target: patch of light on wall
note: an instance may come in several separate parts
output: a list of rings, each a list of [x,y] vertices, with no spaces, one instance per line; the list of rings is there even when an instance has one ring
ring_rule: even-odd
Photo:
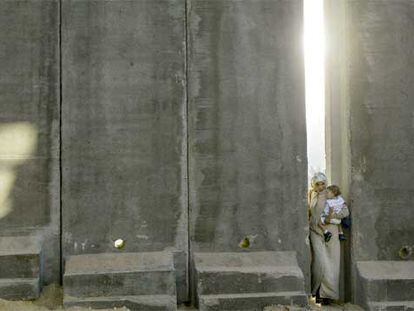
[[[305,79],[306,91],[305,89],[306,107],[307,137],[308,147],[308,164],[309,168],[308,172],[310,176],[316,171],[321,171],[325,172],[326,168],[325,149],[325,73],[324,69],[325,61],[325,44],[324,21],[324,5],[323,0],[304,0],[304,45],[305,67]]]
[[[0,219],[8,215],[12,210],[12,202],[10,198],[10,195],[13,189],[19,167],[21,165],[29,159],[30,159],[35,151],[37,143],[37,132],[36,127],[27,122],[18,122],[12,123],[0,124]]]

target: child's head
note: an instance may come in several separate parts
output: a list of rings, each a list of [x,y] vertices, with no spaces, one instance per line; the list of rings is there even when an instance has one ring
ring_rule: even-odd
[[[339,187],[335,185],[331,185],[327,187],[327,197],[330,199],[334,198],[340,195],[341,195],[341,193]]]

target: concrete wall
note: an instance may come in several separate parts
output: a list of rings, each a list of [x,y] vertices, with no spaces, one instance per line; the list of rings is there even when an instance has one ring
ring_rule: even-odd
[[[342,0],[324,0],[325,12],[326,57],[325,63],[326,119],[326,156],[327,174],[330,184],[335,184],[340,186],[342,194],[348,203],[350,198],[349,193],[350,179],[350,143],[349,120],[349,111],[348,107],[349,97],[348,86],[349,82],[347,76],[348,67],[347,58],[347,47],[349,44],[347,37],[347,27],[346,12],[347,2]],[[350,229],[344,229],[344,233],[348,237],[347,241],[341,243],[341,274],[340,291],[341,299],[347,301],[351,301],[351,274]]]
[[[306,195],[307,173],[302,34],[302,1],[267,1],[231,0],[221,1],[191,0],[188,7],[189,51],[188,57],[189,135],[190,227],[191,251],[240,251],[239,242],[247,235],[257,236],[249,250],[295,250],[305,275],[309,276],[309,251],[306,239],[308,232],[306,208]]]
[[[58,38],[59,28],[59,12],[58,1],[42,0],[31,1],[0,1],[0,178],[0,236],[33,235],[44,241],[43,252],[43,275],[45,282],[59,281],[59,167],[59,44]]]
[[[349,54],[349,97],[351,152],[351,192],[354,222],[352,251],[355,260],[398,259],[398,250],[404,245],[412,245],[414,233],[414,214],[411,209],[414,198],[414,185],[412,181],[414,169],[414,53],[414,3],[410,1],[351,1],[348,5],[348,18],[350,39]]]
[[[178,0],[92,1],[82,0],[62,0],[62,70],[63,84],[62,105],[63,255],[114,251],[113,239],[126,239],[126,251],[174,250],[182,284],[186,284],[187,242],[189,225],[192,251],[239,251],[239,241],[246,236],[256,236],[249,250],[296,250],[304,274],[309,277],[309,257],[305,201],[306,179],[306,155],[302,41],[302,6],[300,0],[187,0]],[[339,15],[330,21],[330,27],[335,29],[334,47],[330,52],[339,59],[329,70],[329,107],[328,166],[333,182],[341,184],[349,198],[353,217],[351,254],[353,261],[398,259],[398,250],[405,245],[413,246],[414,218],[411,208],[414,197],[414,187],[411,181],[414,159],[414,60],[414,4],[411,0],[332,1]],[[59,0],[28,0],[24,1],[0,1],[0,236],[35,235],[43,241],[43,276],[45,283],[59,281],[59,213],[60,191],[59,150]],[[185,80],[186,58],[188,62],[188,108],[186,104]],[[189,159],[190,203],[187,202],[187,155]],[[185,285],[180,291],[181,298],[186,296]],[[188,34],[188,56],[185,43],[186,30]]]
[[[414,91],[412,87],[414,83],[414,40],[412,34],[414,30],[414,3],[408,0],[388,1],[340,1],[330,0],[331,10],[330,32],[332,36],[328,53],[332,55],[329,59],[328,77],[330,85],[328,97],[330,105],[327,116],[332,118],[329,123],[328,154],[328,168],[334,181],[342,184],[349,199],[353,221],[350,250],[351,270],[350,274],[354,291],[356,288],[355,262],[359,261],[372,260],[399,260],[398,252],[403,245],[413,246],[414,226],[414,215],[411,208],[414,197],[414,187],[411,179],[414,171]]]
[[[116,252],[112,241],[120,237],[126,241],[125,251],[139,252],[169,249],[176,251],[181,273],[185,272],[188,240],[187,223],[186,142],[185,68],[185,2],[181,0],[91,1],[87,0],[77,1],[63,0],[62,21],[63,98],[62,105],[62,167],[63,171],[62,206],[64,256],[83,253]],[[185,289],[186,277],[182,275],[182,283]]]
[[[0,128],[2,177],[8,177],[11,192],[2,191],[0,227],[1,235],[35,233],[44,239],[44,275],[47,282],[59,280],[59,219],[61,215],[63,257],[84,253],[116,252],[112,241],[122,237],[126,242],[125,251],[151,251],[167,249],[174,251],[178,265],[181,299],[185,301],[188,237],[190,227],[192,251],[238,251],[240,240],[246,236],[256,236],[249,250],[296,250],[304,274],[309,277],[309,251],[306,239],[308,232],[306,217],[306,148],[302,40],[302,1],[253,1],[149,0],[121,1],[62,0],[61,49],[62,81],[59,80],[59,1],[36,0],[30,1],[4,1],[0,2],[1,44],[0,102],[2,111]],[[189,159],[190,202],[187,202],[187,155]],[[188,60],[188,108],[186,104],[186,60]],[[62,111],[60,124],[59,83],[62,82]],[[60,185],[59,155],[61,151],[62,189]],[[22,140],[10,148],[4,141],[14,144],[16,137]],[[186,52],[186,31],[189,39],[188,56]],[[62,150],[58,150],[60,126]],[[188,205],[192,213],[188,224]],[[62,214],[59,210],[61,192]]]

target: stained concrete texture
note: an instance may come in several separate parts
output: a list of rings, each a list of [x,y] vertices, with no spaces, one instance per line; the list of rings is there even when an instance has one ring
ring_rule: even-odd
[[[59,202],[59,53],[58,45],[59,15],[58,1],[40,0],[36,1],[0,1],[0,136],[0,236],[34,235],[40,240],[45,240],[43,256],[43,278],[46,283],[59,280]]]
[[[355,299],[358,304],[363,306],[368,310],[411,310],[408,308],[414,308],[414,261],[362,261],[357,263],[357,281],[356,295]]]
[[[351,183],[350,195],[353,220],[352,237],[352,254],[354,262],[362,260],[399,260],[399,250],[406,245],[413,246],[414,226],[414,214],[411,209],[414,198],[414,183],[412,182],[414,167],[414,86],[414,5],[414,1],[376,1],[349,1],[347,5],[349,41],[347,64],[349,64],[349,134],[351,153],[350,163]],[[407,259],[414,260],[412,253]]]
[[[304,286],[303,272],[299,268],[297,262],[295,252],[255,252],[253,253],[194,253],[194,259],[195,277],[198,281],[197,286],[198,295],[209,294],[255,293],[259,292],[304,291]]]
[[[162,252],[140,252],[138,253],[124,253],[120,254],[106,253],[99,254],[77,255],[69,257],[66,262],[63,283],[65,296],[84,297],[121,296],[144,295],[169,295],[174,296],[174,306],[176,303],[176,294],[175,273],[172,253]]]
[[[411,181],[414,170],[414,106],[412,102],[413,96],[414,69],[413,56],[414,40],[411,34],[414,29],[414,5],[412,1],[351,1],[327,0],[329,44],[327,79],[328,83],[327,92],[328,107],[327,150],[328,168],[332,181],[341,185],[350,205],[353,222],[351,230],[352,238],[344,246],[347,299],[351,299],[350,295],[352,286],[354,298],[359,299],[356,262],[370,260],[401,260],[400,253],[404,259],[413,260],[413,253],[408,250],[413,247],[414,225],[414,215],[410,207],[414,198],[414,188]],[[377,270],[378,275],[383,275],[386,271]]]
[[[62,184],[63,255],[119,251],[114,246],[114,241],[119,238],[125,240],[124,252],[170,250],[176,252],[180,297],[186,298],[187,234],[186,137],[185,80],[185,0],[91,1],[87,0],[79,1],[63,0],[62,5],[62,81],[63,85],[62,114]]]
[[[411,181],[414,170],[414,106],[412,102],[414,91],[412,87],[414,80],[414,65],[412,52],[414,47],[413,30],[414,3],[410,1],[351,1],[327,0],[329,45],[328,49],[327,92],[328,109],[327,148],[328,169],[333,182],[341,186],[350,206],[352,219],[351,238],[344,246],[346,299],[355,299],[359,296],[356,263],[361,261],[414,259],[412,252],[414,231],[414,214],[410,208],[414,198],[414,187]],[[385,271],[378,270],[378,275],[382,275]]]
[[[261,310],[266,306],[279,304],[305,306],[309,303],[305,290],[303,274],[298,265],[295,252],[264,252],[237,253],[233,252],[215,253],[194,253],[194,274],[196,293],[195,301],[200,311],[239,310]]]
[[[132,311],[177,311],[177,303],[176,296],[166,295],[147,295],[145,296],[108,296],[77,298],[65,298],[64,306],[69,306],[73,305],[82,307],[83,306],[92,309],[109,309],[116,310],[119,308],[125,308]]]
[[[247,249],[252,251],[265,250],[296,250],[301,267],[308,280],[309,274],[309,250],[307,242],[308,228],[306,216],[306,145],[303,71],[302,26],[302,1],[274,1],[226,0],[222,1],[190,0],[188,4],[188,66],[189,136],[190,226],[191,250],[205,252],[240,251],[239,242],[247,237],[249,241]]]
[[[41,278],[41,246],[36,239],[25,236],[17,237],[0,237],[0,298],[12,300],[20,300],[35,299],[39,297],[41,286],[40,282]]]
[[[27,278],[38,277],[41,263],[41,248],[36,239],[32,239],[26,236],[19,237],[0,237],[0,278]]]

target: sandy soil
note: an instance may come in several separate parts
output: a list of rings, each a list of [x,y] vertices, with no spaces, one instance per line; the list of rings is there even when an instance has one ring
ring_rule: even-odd
[[[75,307],[64,309],[62,305],[63,292],[61,287],[57,285],[49,285],[43,289],[40,298],[34,301],[12,301],[0,300],[0,311],[43,311],[56,310],[79,311],[85,311],[93,309]],[[351,304],[337,304],[330,306],[321,306],[316,304],[312,299],[310,302],[310,308],[307,309],[299,307],[289,306],[271,306],[267,307],[262,311],[300,311],[304,310],[321,311],[363,311],[363,309]],[[182,311],[194,311],[197,309],[182,306],[177,310]],[[105,309],[99,309],[103,311],[115,310],[120,311],[128,311],[130,310],[124,307],[123,308]]]
[[[364,311],[363,309],[358,306],[347,303],[346,304],[340,303],[335,303],[331,305],[327,306],[321,306],[320,304],[316,304],[312,298],[309,303],[309,308],[304,308],[292,306],[271,306],[267,307],[262,311],[302,311],[306,310],[317,311]]]
[[[41,295],[39,299],[32,301],[8,301],[0,299],[0,311],[39,311],[60,310],[81,311],[92,310],[88,308],[84,308],[74,307],[65,309],[62,307],[63,293],[62,289],[59,285],[52,284],[44,288]],[[117,311],[128,311],[128,308],[116,308]],[[101,311],[105,310],[109,311],[109,310],[113,311],[115,309],[100,309]]]

